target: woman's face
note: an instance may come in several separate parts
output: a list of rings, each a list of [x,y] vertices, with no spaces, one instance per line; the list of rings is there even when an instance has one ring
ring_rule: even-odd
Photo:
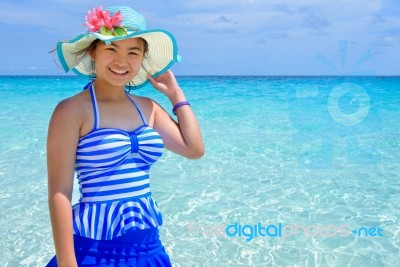
[[[143,40],[136,38],[130,38],[122,40],[115,41],[107,45],[102,42],[98,42],[98,43],[93,51],[89,52],[95,63],[96,74],[96,78],[104,80],[115,86],[124,86],[130,82],[137,74],[141,66],[144,54],[144,45]]]

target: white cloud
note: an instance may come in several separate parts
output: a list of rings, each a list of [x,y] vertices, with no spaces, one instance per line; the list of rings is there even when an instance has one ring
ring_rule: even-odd
[[[361,0],[340,0],[334,1],[306,0],[292,1],[286,0],[274,1],[245,1],[241,0],[231,1],[207,1],[187,1],[181,2],[188,12],[178,14],[172,19],[171,24],[178,22],[177,28],[188,29],[192,28],[199,30],[204,29],[205,32],[215,31],[221,28],[234,30],[238,34],[281,31],[289,32],[302,27],[316,31],[322,30],[328,34],[344,24],[365,17],[369,17],[376,16],[380,10],[382,1],[378,0],[367,1]],[[220,18],[226,18],[226,22],[235,22],[233,23],[220,23],[216,25],[215,21],[220,21]],[[346,31],[346,27],[342,27],[340,31]],[[309,30],[303,32],[306,36]]]
[[[0,67],[0,70],[5,71],[43,71],[50,70],[50,68],[49,67],[41,66],[35,66],[31,65],[33,66],[23,66],[25,67],[17,66],[4,66]]]
[[[61,29],[76,26],[80,22],[70,18],[73,17],[73,13],[67,9],[62,8],[42,8],[39,6],[34,7],[27,5],[18,5],[16,8],[15,4],[12,4],[5,2],[2,3],[0,3],[0,10],[7,10],[0,17],[0,23],[7,25],[26,25],[27,30],[29,29],[32,31],[37,31],[37,27],[47,28],[60,30]],[[72,23],[65,23],[70,22]]]
[[[390,46],[400,45],[400,36],[384,36],[382,39],[382,41],[383,45]]]
[[[393,56],[399,49],[400,9],[398,1],[386,0],[295,0],[201,0],[183,0],[169,1],[165,0],[143,1],[119,0],[118,4],[131,6],[144,14],[149,28],[162,28],[171,31],[177,38],[180,50],[184,60],[182,64],[190,66],[201,66],[218,61],[220,65],[213,65],[213,70],[223,69],[225,65],[231,68],[239,67],[234,65],[247,65],[264,57],[267,62],[280,61],[282,70],[289,61],[292,69],[302,65],[307,60],[313,60],[318,51],[324,52],[337,51],[337,40],[345,40],[364,49],[372,49],[375,54],[385,54],[389,48]],[[16,28],[21,32],[15,32],[14,40],[23,36],[36,36],[42,46],[48,46],[38,48],[31,44],[33,50],[49,51],[56,40],[72,38],[84,29],[83,25],[84,15],[90,8],[101,5],[106,6],[117,4],[112,0],[97,1],[93,0],[56,0],[30,1],[25,0],[23,5],[18,1],[4,0],[0,4],[0,27]],[[35,65],[37,58],[33,58],[33,53],[26,53],[33,62],[25,64]],[[262,73],[264,66],[254,66],[258,73]],[[1,29],[8,34],[14,34],[11,30]],[[253,70],[246,68],[249,73]],[[37,40],[35,45],[40,45]],[[20,31],[28,31],[26,34]]]

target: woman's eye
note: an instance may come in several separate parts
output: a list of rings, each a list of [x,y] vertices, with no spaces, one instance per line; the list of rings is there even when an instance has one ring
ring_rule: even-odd
[[[108,51],[115,52],[117,51],[113,48],[107,48],[106,50]]]

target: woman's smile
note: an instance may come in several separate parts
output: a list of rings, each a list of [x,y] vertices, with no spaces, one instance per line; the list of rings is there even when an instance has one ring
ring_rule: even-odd
[[[125,70],[121,70],[114,68],[110,68],[110,72],[111,71],[115,73],[120,75],[124,75],[128,73],[130,71]]]

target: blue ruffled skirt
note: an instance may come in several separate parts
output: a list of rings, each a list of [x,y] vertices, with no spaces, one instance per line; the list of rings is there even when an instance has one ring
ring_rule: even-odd
[[[129,231],[125,234],[112,240],[96,240],[75,235],[74,236],[75,255],[77,260],[78,266],[94,266],[98,267],[105,266],[113,266],[148,267],[168,267],[172,266],[169,257],[166,253],[164,248],[160,241],[158,228],[154,228],[150,229]],[[57,266],[57,260],[55,255],[47,265],[49,267]]]

